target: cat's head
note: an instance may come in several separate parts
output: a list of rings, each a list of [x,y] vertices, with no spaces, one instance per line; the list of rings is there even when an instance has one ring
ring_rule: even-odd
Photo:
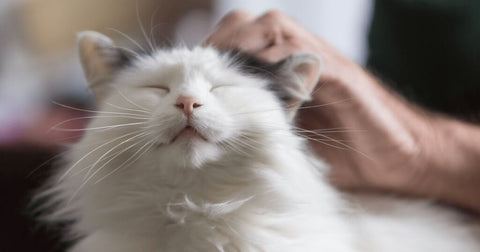
[[[79,34],[79,50],[83,67],[90,87],[94,94],[99,112],[97,117],[91,123],[86,135],[92,138],[99,138],[105,142],[112,141],[111,145],[118,149],[114,153],[120,153],[124,150],[124,155],[133,161],[145,153],[154,154],[173,164],[195,167],[199,167],[206,162],[218,159],[229,152],[241,155],[242,150],[250,148],[263,137],[279,132],[285,133],[299,105],[310,97],[310,92],[318,80],[321,62],[317,56],[310,54],[297,54],[275,64],[268,64],[231,52],[221,52],[211,47],[197,47],[191,50],[185,48],[160,50],[148,55],[139,55],[130,51],[116,47],[108,37],[95,32],[84,32]]]

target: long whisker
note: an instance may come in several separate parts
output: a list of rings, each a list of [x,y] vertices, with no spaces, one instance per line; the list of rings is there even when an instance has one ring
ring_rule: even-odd
[[[66,108],[78,111],[91,113],[102,114],[122,115],[137,116],[139,116],[136,114],[120,112],[104,111],[89,110],[87,109],[82,109],[66,105],[56,102],[52,100],[51,102],[56,105]]]
[[[65,120],[54,125],[46,132],[48,133],[52,130],[57,128],[59,126],[69,122],[74,121],[86,119],[105,118],[121,118],[132,119],[145,120],[150,118],[140,117],[121,116],[117,115],[108,115],[102,116],[97,115],[95,116],[90,116],[78,117]]]
[[[150,150],[154,143],[155,143],[156,139],[154,139],[149,141],[140,148],[128,159],[119,166],[108,173],[93,183],[95,184],[100,183],[100,182],[108,177],[123,167],[133,163],[135,162],[149,150]],[[136,155],[144,148],[149,145],[151,145],[148,147],[133,160],[134,161],[129,162],[131,158],[132,159]]]
[[[51,157],[44,162],[42,163],[27,174],[25,178],[29,178],[31,176],[40,169],[46,165],[50,162],[58,158],[59,158],[67,152],[69,151],[63,151]]]
[[[151,113],[145,110],[132,109],[123,107],[107,102],[104,103],[115,108],[117,108],[123,110],[135,112],[138,112],[149,115]]]
[[[88,177],[90,173],[101,160],[110,153],[120,146],[136,138],[146,135],[146,133],[144,132],[142,132],[121,142],[115,146],[111,148],[99,157],[96,162],[91,165],[85,176],[86,179]]]
[[[122,97],[124,99],[132,105],[136,106],[137,108],[147,111],[149,110],[135,103],[126,97],[117,87],[113,87]]]
[[[147,53],[148,51],[143,47],[135,40],[126,34],[117,29],[113,28],[106,28],[117,33],[123,36],[133,43],[135,45],[141,50],[144,52],[142,53]]]
[[[307,106],[300,107],[299,110],[314,108],[318,108],[328,106],[339,103],[345,102],[353,99],[349,98],[346,98],[348,99],[344,99],[333,102],[323,104]]]
[[[240,147],[244,147],[246,149],[254,150],[258,150],[258,147],[253,146],[245,141],[243,141],[240,139],[232,139],[232,142],[235,144],[239,145]]]
[[[316,105],[306,106],[298,108],[298,110],[310,109],[315,108],[319,108],[329,106],[340,103],[345,102],[351,100],[351,98],[347,98],[349,99],[345,99],[329,103]],[[260,110],[252,111],[246,111],[232,114],[234,115],[251,114],[258,113],[262,113],[276,111],[280,111],[285,109],[282,108],[273,108],[269,109]],[[293,108],[300,103],[304,102],[302,101],[300,102],[296,102],[286,107],[288,108]]]
[[[145,127],[143,128],[146,129],[150,129],[163,126],[166,126],[165,123],[177,120],[177,118],[175,117],[170,117],[172,118],[168,118],[164,119],[157,124],[152,124]]]
[[[338,133],[359,132],[364,132],[367,130],[350,128],[338,127],[328,128],[314,129],[310,129],[310,130],[291,125],[288,127],[280,127],[282,126],[275,127],[278,125],[273,124],[269,124],[264,122],[264,124],[262,128],[279,131],[280,130],[288,132],[292,131],[297,132],[306,132],[327,133]]]
[[[138,59],[141,58],[141,55],[135,51],[131,49],[124,47],[119,46],[115,46],[115,48],[126,51],[127,52],[128,52],[133,55]]]
[[[133,144],[123,149],[111,154],[104,157],[104,160],[108,161],[106,162],[108,163],[116,158],[123,153],[139,144],[142,142],[138,142]],[[92,165],[90,165],[78,170],[76,173],[72,174],[72,177],[74,177],[80,174],[84,171],[92,167]],[[105,164],[101,166],[103,167]],[[101,168],[100,166],[99,170]]]
[[[321,134],[314,131],[309,131],[309,132],[318,136],[320,136],[328,139],[334,142],[339,144],[340,145],[357,153],[373,161],[375,159],[373,159],[366,154],[362,152],[351,146],[344,143],[340,142],[337,140],[324,134]]]
[[[294,126],[290,126],[293,127],[290,129],[278,127],[270,127],[271,130],[278,130],[288,132],[292,131],[295,132],[300,133],[304,133],[300,135],[299,136],[312,141],[318,142],[331,147],[339,149],[346,150],[347,149],[352,150],[358,153],[362,153],[361,152],[350,146],[346,144],[347,140],[343,140],[335,139],[333,138],[317,132],[322,130],[313,131],[311,130],[302,129],[298,127]],[[331,129],[335,129],[329,132],[325,129],[327,132],[324,133],[333,133],[341,130],[336,130],[337,129],[342,129],[340,128],[333,128]],[[348,128],[347,130],[343,130],[348,133]],[[316,137],[321,137],[320,139],[318,138],[313,138]],[[239,144],[239,141],[234,143]],[[306,135],[309,134],[311,135]],[[314,137],[311,136],[313,135]],[[250,141],[252,140],[251,138]],[[332,143],[327,143],[330,142]]]
[[[310,96],[312,96],[327,84],[324,82],[319,82],[318,87],[310,93]],[[290,105],[289,107],[293,107],[292,108],[300,104],[300,103],[304,103],[305,101],[300,100]]]
[[[77,131],[96,130],[112,129],[122,127],[137,125],[143,125],[149,123],[147,122],[137,122],[133,123],[129,123],[113,125],[103,126],[87,128],[77,128],[73,129],[65,128],[52,128],[59,131],[73,132]]]
[[[73,200],[75,197],[82,189],[100,170],[101,169],[97,169],[94,173],[81,184],[72,195],[69,201]],[[152,144],[153,144],[154,141],[149,141],[151,142],[147,142],[147,144],[143,146],[145,146],[149,143]],[[118,167],[115,169],[113,170],[118,170],[119,167],[123,166],[123,163],[122,165]],[[101,178],[102,180],[105,176]],[[110,174],[109,172],[107,175]],[[142,146],[141,150],[143,148]],[[138,153],[138,152],[139,151],[135,152]],[[143,156],[143,153],[142,154]],[[125,162],[124,163],[125,165]]]
[[[278,108],[273,108],[271,109],[260,110],[252,111],[247,111],[236,113],[231,114],[234,115],[238,115],[249,114],[262,113],[266,112],[279,111],[284,109]]]
[[[124,149],[123,149],[109,155],[108,155],[101,160],[100,158],[96,161],[106,161],[100,168],[112,161],[121,154],[131,148],[135,146],[137,144],[132,144]],[[77,172],[72,174],[71,177],[73,177],[77,176],[82,173],[86,170],[91,170],[89,169],[93,168],[93,165],[89,165],[82,168],[77,171]],[[85,180],[87,176],[88,178],[88,174],[87,173],[84,177]]]
[[[322,139],[314,138],[306,136],[301,136],[304,137],[309,140],[317,142],[328,146],[331,147],[342,150],[346,150],[346,149],[329,143],[327,143]],[[336,143],[338,141],[334,140],[336,141],[332,141]]]
[[[153,22],[157,14],[160,9],[161,6],[158,6],[155,10],[150,19],[150,39],[153,43],[154,46],[157,47],[156,41],[154,35],[153,36],[155,26],[153,24]]]
[[[75,162],[72,166],[68,168],[66,172],[58,179],[58,181],[62,181],[80,162],[93,153],[99,149],[113,142],[123,138],[134,134],[139,134],[137,133],[142,132],[140,129],[139,131],[131,132],[115,138],[108,141],[93,149],[86,154],[81,158]]]
[[[140,29],[146,41],[150,47],[150,48],[152,52],[156,50],[155,49],[152,43],[149,39],[146,32],[142,22],[140,18],[140,13],[138,4],[138,0],[136,2],[136,12],[138,25],[140,26]]]
[[[255,150],[260,150],[261,147],[265,147],[265,144],[256,140],[251,137],[250,137],[246,134],[242,134],[241,138],[237,139],[239,143],[240,142],[244,142],[242,144],[246,145],[246,146],[251,148]],[[255,146],[250,144],[245,141],[242,141],[242,137],[243,138],[251,142],[254,142],[252,143],[260,146]]]
[[[316,89],[312,91],[310,95],[312,96],[313,95],[324,87],[327,83],[325,82],[320,82],[317,84],[317,88],[314,88]]]
[[[221,144],[224,144],[225,147],[229,147],[229,149],[235,152],[242,154],[246,156],[252,156],[248,153],[247,153],[240,149],[236,146],[234,141],[232,140],[224,140],[226,141],[222,141]]]
[[[290,129],[296,132],[304,132],[309,133],[313,132],[320,133],[328,134],[335,133],[342,133],[361,132],[365,132],[365,130],[349,129],[348,128],[344,129],[341,128],[337,129],[334,128],[330,129],[318,129],[314,130],[300,129],[291,128],[293,129]]]

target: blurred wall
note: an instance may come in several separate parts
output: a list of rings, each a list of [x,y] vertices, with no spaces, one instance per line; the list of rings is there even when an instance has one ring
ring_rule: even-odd
[[[332,44],[343,53],[358,63],[362,65],[366,64],[367,48],[367,34],[373,8],[373,0],[299,0],[295,1],[289,0],[215,0],[214,10],[215,20],[219,20],[224,14],[234,9],[242,9],[250,11],[253,13],[260,14],[271,9],[277,9],[285,12],[310,31],[318,35]]]
[[[157,0],[68,0],[44,0],[40,1],[28,1],[21,11],[27,39],[35,50],[43,54],[48,54],[64,50],[70,50],[74,44],[76,32],[84,30],[95,30],[112,35],[114,37],[122,37],[108,29],[113,28],[131,36],[135,39],[139,39],[141,43],[145,44],[144,38],[141,32],[139,21],[148,34],[152,28],[157,40],[166,40],[172,33],[179,19],[189,11],[195,9],[210,9],[210,0],[187,0],[179,1]]]

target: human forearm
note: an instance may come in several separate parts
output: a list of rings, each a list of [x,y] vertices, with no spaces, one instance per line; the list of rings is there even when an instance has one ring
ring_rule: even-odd
[[[353,72],[350,77],[344,78],[349,82],[341,81],[329,84],[330,88],[325,87],[324,92],[315,95],[317,100],[333,103],[329,109],[339,114],[337,123],[356,129],[364,129],[364,132],[348,134],[354,143],[360,144],[356,148],[367,156],[357,155],[354,161],[360,182],[351,187],[369,189],[377,189],[402,193],[415,196],[429,197],[471,209],[480,212],[480,127],[459,121],[445,116],[427,111],[409,103],[395,93],[382,86],[379,81],[367,73],[363,72]],[[334,104],[335,100],[339,101],[347,98],[349,102]]]
[[[433,197],[464,207],[468,208],[480,213],[480,127],[449,118],[439,115],[435,115],[430,118],[432,126],[432,143],[429,148],[425,148],[425,164],[423,182],[419,184],[418,190],[425,195]]]

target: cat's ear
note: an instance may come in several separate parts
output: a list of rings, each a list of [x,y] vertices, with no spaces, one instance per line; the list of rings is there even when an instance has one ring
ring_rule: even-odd
[[[299,54],[295,54],[277,63],[278,70],[275,83],[271,87],[277,94],[285,104],[285,105],[289,119],[293,119],[298,109],[305,101],[309,101],[311,98],[311,93],[319,80],[322,64],[320,57],[311,53],[303,53]]]
[[[77,37],[79,54],[84,72],[90,87],[97,99],[103,96],[108,89],[108,85],[119,69],[120,69],[128,65],[133,57],[132,53],[120,48],[116,47],[111,39],[104,35],[93,31],[85,31],[78,33]]]

